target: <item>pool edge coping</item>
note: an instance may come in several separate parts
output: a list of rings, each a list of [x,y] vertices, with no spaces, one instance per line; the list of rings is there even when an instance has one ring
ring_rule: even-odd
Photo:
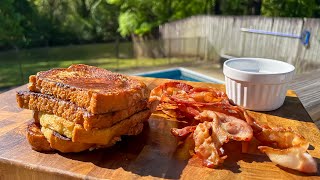
[[[162,70],[149,71],[140,73],[129,74],[131,75],[138,76],[152,74],[156,73],[160,73],[172,71],[177,70],[181,71],[182,75],[184,73],[192,74],[190,75],[201,77],[199,78],[207,79],[213,82],[210,83],[214,83],[215,82],[221,84],[225,84],[225,81],[222,81],[222,80],[211,77],[189,69],[181,67],[177,67],[179,68],[169,68]]]

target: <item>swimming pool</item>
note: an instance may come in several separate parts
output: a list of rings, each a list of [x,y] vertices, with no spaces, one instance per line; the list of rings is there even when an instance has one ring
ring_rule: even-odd
[[[187,69],[185,68],[170,68],[172,69],[168,69],[156,71],[147,72],[135,74],[134,75],[146,77],[164,78],[178,80],[182,80],[198,82],[209,82],[213,83],[222,84],[224,83],[224,81],[201,74]]]

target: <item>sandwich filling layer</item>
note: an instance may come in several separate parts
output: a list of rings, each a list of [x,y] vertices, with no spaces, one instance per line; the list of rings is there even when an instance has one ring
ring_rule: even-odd
[[[50,129],[72,140],[72,142],[76,142],[94,144],[105,145],[110,143],[114,137],[119,137],[122,135],[134,135],[138,134],[142,131],[143,127],[143,122],[147,120],[151,113],[149,109],[147,109],[137,113],[133,115],[128,118],[121,121],[108,128],[87,130],[81,125],[68,121],[61,117],[52,114],[42,113],[44,112],[34,113],[35,116],[34,119],[39,119],[40,125],[44,128]]]
[[[77,142],[73,142],[68,138],[64,137],[58,133],[49,128],[41,127],[41,131],[49,143],[51,147],[52,148],[60,151],[61,152],[80,152],[88,149],[94,146],[94,144],[81,143]]]

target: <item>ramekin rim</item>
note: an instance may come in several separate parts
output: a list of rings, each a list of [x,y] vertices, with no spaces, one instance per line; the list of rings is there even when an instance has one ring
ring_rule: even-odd
[[[293,65],[286,62],[281,61],[273,59],[263,58],[262,58],[244,57],[242,58],[236,58],[228,59],[228,60],[224,62],[224,67],[242,74],[247,74],[259,76],[270,75],[280,75],[287,74],[291,73],[295,71],[295,67]],[[229,62],[234,61],[237,60],[262,60],[271,61],[284,64],[290,67],[291,70],[286,71],[277,73],[266,73],[252,72],[244,71],[231,67],[226,64]]]

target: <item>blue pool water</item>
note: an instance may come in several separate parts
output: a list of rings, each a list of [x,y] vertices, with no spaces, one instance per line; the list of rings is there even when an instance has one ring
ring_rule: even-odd
[[[148,72],[136,74],[134,75],[146,77],[162,78],[178,80],[182,80],[198,82],[209,82],[214,83],[223,84],[224,82],[218,79],[213,78],[196,72],[183,68],[171,68],[173,69],[169,69],[157,71]]]

